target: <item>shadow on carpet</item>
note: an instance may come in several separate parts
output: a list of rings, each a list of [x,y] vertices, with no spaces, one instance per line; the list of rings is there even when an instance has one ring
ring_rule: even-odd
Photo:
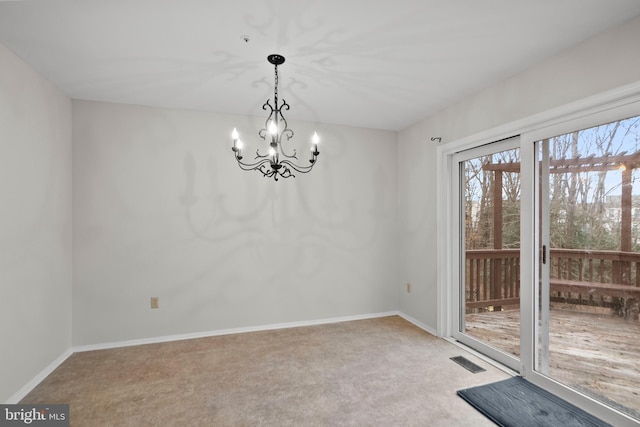
[[[553,427],[559,426],[568,427],[598,427],[610,425],[556,396],[529,382],[520,377],[514,377],[509,379],[494,383],[457,391],[457,394],[498,425],[506,427],[546,426]]]

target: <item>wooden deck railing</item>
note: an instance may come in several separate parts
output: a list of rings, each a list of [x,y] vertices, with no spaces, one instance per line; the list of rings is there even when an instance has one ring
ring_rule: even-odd
[[[640,300],[640,253],[568,249],[550,249],[550,279],[552,300],[578,304],[595,305],[615,308],[621,304],[628,311],[628,300]],[[482,310],[498,310],[504,307],[519,305],[520,291],[520,249],[481,249],[467,251],[465,271],[466,283],[465,295],[467,312]]]
[[[640,277],[637,273],[640,262],[640,253],[596,250],[551,249],[550,278],[567,280],[640,286]]]
[[[467,309],[473,309],[491,307],[496,308],[507,305],[518,305],[520,293],[520,249],[481,249],[479,250],[467,250],[466,255],[466,285],[465,296]]]

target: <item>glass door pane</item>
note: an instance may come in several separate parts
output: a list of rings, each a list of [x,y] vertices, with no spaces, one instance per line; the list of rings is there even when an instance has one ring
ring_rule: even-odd
[[[540,221],[539,303],[537,309],[537,333],[536,370],[563,384],[605,403],[633,417],[640,418],[640,325],[638,318],[640,295],[640,117],[636,117],[562,135],[535,143],[540,186],[539,215]]]
[[[518,147],[480,155],[459,161],[460,173],[460,215],[462,227],[461,233],[460,292],[460,316],[459,329],[460,333],[508,355],[518,357],[520,352],[520,160]]]

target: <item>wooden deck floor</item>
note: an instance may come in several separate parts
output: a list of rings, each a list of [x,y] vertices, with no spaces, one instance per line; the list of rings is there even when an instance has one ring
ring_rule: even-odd
[[[640,420],[640,322],[621,318],[607,314],[597,314],[575,311],[561,305],[552,306],[550,317],[550,353],[549,376],[582,392],[617,407]],[[466,315],[467,333],[511,354],[519,354],[519,333],[520,315],[519,310],[500,311]]]

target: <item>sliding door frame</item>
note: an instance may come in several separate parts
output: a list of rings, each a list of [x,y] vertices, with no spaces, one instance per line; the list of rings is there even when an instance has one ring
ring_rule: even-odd
[[[453,166],[451,172],[451,182],[453,193],[460,196],[452,199],[452,213],[459,221],[459,225],[451,229],[452,238],[456,245],[456,258],[452,258],[453,268],[452,282],[459,285],[452,288],[452,325],[451,336],[462,343],[486,355],[513,370],[517,370],[520,362],[517,356],[506,352],[464,332],[465,314],[461,306],[465,296],[462,292],[462,285],[465,281],[465,264],[461,257],[464,252],[465,233],[462,216],[463,195],[462,184],[464,179],[460,164],[465,161],[478,157],[490,155],[499,152],[520,148],[519,135],[510,138],[462,151],[453,155]]]
[[[639,425],[633,419],[618,411],[555,381],[535,370],[537,343],[537,308],[539,304],[537,285],[539,277],[535,256],[539,253],[537,212],[538,206],[538,177],[534,175],[536,162],[535,142],[549,137],[640,114],[640,82],[632,84],[542,113],[439,146],[437,150],[438,162],[437,200],[438,258],[438,301],[437,332],[442,337],[453,338],[456,324],[455,292],[460,276],[457,259],[461,245],[456,239],[456,227],[460,227],[453,197],[458,193],[450,177],[458,165],[453,159],[457,153],[520,134],[521,180],[521,348],[519,375],[614,425]]]
[[[524,288],[530,302],[525,305],[527,309],[527,334],[529,339],[523,341],[521,346],[524,372],[523,376],[529,381],[546,389],[572,403],[615,425],[629,425],[635,421],[622,413],[584,394],[578,392],[552,379],[536,369],[535,355],[540,354],[538,346],[539,326],[536,320],[540,318],[539,308],[540,304],[538,286],[540,279],[536,259],[540,251],[539,235],[542,227],[539,223],[540,195],[540,177],[536,170],[535,142],[556,136],[631,117],[640,116],[640,99],[638,99],[549,126],[523,133],[521,137],[523,162],[521,170],[523,176],[528,178],[522,182],[522,197],[531,207],[522,209],[521,224],[522,248],[521,255],[521,277],[531,277],[526,286],[522,283],[521,291]]]

